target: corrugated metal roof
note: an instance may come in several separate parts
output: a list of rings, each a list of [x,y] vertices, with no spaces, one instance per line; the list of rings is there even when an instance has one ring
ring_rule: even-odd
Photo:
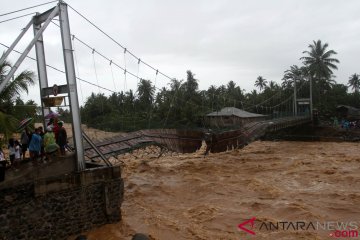
[[[252,113],[246,111],[233,107],[225,107],[219,111],[213,112],[206,115],[207,116],[231,116],[233,115],[242,118],[246,118],[261,117],[265,117],[265,115]]]

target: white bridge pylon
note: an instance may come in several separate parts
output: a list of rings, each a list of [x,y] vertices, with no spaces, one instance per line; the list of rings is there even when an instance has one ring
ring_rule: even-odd
[[[26,26],[8,49],[0,59],[0,65],[3,64],[6,59],[13,50],[14,48],[31,26],[33,24],[34,37],[23,52],[0,85],[0,93],[1,93],[32,48],[35,45],[40,90],[41,98],[48,96],[52,94],[52,88],[49,88],[46,67],[45,52],[42,34],[53,19],[57,16],[59,16],[64,61],[67,84],[65,85],[58,86],[58,94],[68,94],[69,100],[69,105],[72,118],[72,128],[76,152],[77,170],[81,171],[85,169],[84,152],[82,137],[81,122],[77,90],[76,79],[73,55],[73,50],[71,42],[71,38],[67,4],[60,0],[56,7],[42,13],[37,13]],[[43,116],[49,112],[49,108],[45,108],[43,101],[41,101]]]

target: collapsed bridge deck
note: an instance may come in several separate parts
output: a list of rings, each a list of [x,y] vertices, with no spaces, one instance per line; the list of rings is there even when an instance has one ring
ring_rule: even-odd
[[[207,146],[206,152],[221,152],[229,149],[240,148],[258,139],[267,133],[294,126],[309,123],[310,117],[287,117],[276,119],[249,123],[238,129],[232,130],[212,132],[211,130],[190,130],[168,129],[156,129],[142,130],[134,132],[121,134],[117,136],[100,141],[95,143],[98,150],[107,158],[130,152],[136,149],[143,148],[150,145],[156,145],[161,148],[165,148],[171,151],[181,153],[189,153],[194,152],[200,148],[204,140]],[[85,156],[88,160],[97,161],[101,160],[99,153],[93,149],[88,143],[85,147]]]

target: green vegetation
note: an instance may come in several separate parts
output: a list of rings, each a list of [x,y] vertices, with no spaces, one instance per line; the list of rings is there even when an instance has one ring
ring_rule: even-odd
[[[118,92],[109,96],[92,93],[81,110],[82,122],[91,127],[112,131],[131,131],[150,128],[199,128],[204,127],[204,116],[208,113],[218,110],[224,107],[235,107],[256,113],[260,113],[272,116],[282,116],[291,115],[293,106],[292,97],[294,90],[294,84],[296,80],[297,98],[309,98],[309,83],[311,79],[313,84],[314,107],[318,109],[321,116],[328,118],[335,114],[335,108],[339,103],[360,108],[360,96],[359,92],[360,82],[359,76],[356,72],[350,76],[347,85],[335,83],[333,72],[340,62],[333,56],[337,54],[334,50],[328,50],[329,45],[318,40],[308,46],[308,51],[303,51],[304,56],[300,58],[303,62],[302,66],[293,65],[286,69],[280,85],[272,80],[266,80],[262,75],[254,79],[254,86],[260,89],[247,92],[240,87],[236,85],[234,81],[230,81],[225,85],[216,86],[212,85],[206,90],[199,90],[198,80],[193,72],[187,71],[186,80],[172,79],[167,86],[158,90],[150,80],[140,79],[136,91]],[[19,119],[36,116],[36,105],[33,101],[23,102],[20,98],[20,93],[29,91],[27,87],[34,84],[34,73],[30,71],[24,71],[9,83],[0,95],[0,132],[8,135],[15,131]],[[11,66],[9,62],[5,62],[0,68],[0,81],[5,77]],[[70,121],[69,110],[58,108],[63,120]]]
[[[356,94],[360,93],[359,92],[360,84],[360,79],[358,74],[354,73],[354,74],[350,76],[348,83],[349,87],[352,87],[352,91],[353,89]]]
[[[34,80],[35,76],[34,72],[26,70],[18,75],[11,81],[6,85],[4,89],[0,94],[0,133],[3,133],[5,139],[9,137],[16,129],[20,118],[20,120],[26,117],[34,117],[36,114],[36,106],[35,102],[31,100],[25,103],[21,100],[20,95],[23,91],[24,92],[28,93],[28,87],[35,84]],[[11,62],[5,61],[0,67],[0,83],[4,79],[11,67]]]
[[[268,87],[267,86],[267,80],[265,79],[261,76],[259,76],[256,80],[254,86],[259,88],[261,92],[264,88]]]
[[[114,93],[108,97],[103,94],[91,94],[81,112],[83,122],[89,126],[105,130],[120,131],[130,131],[149,128],[195,128],[204,127],[203,117],[208,113],[229,106],[243,109],[253,112],[266,114],[272,116],[292,115],[292,108],[293,104],[291,96],[294,90],[294,82],[296,81],[298,98],[309,98],[309,80],[312,79],[313,85],[314,107],[318,109],[322,116],[329,117],[335,114],[335,105],[342,104],[360,107],[359,89],[360,83],[358,74],[354,74],[350,77],[348,85],[355,91],[348,94],[348,86],[341,84],[337,84],[333,79],[333,70],[336,70],[339,60],[333,57],[337,53],[333,50],[328,50],[329,45],[318,40],[308,46],[309,50],[303,52],[304,56],[300,58],[303,62],[303,66],[294,65],[284,71],[281,86],[274,81],[268,81],[262,76],[256,77],[254,86],[260,89],[259,93],[255,90],[247,93],[233,81],[229,81],[227,85],[216,86],[212,85],[206,90],[198,90],[198,80],[193,72],[187,71],[186,81],[172,80],[167,87],[156,89],[151,81],[142,79],[138,84],[136,92],[131,91]]]

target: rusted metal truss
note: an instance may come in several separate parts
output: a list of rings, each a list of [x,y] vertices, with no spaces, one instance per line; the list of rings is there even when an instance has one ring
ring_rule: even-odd
[[[305,124],[310,122],[310,118],[306,117],[289,117],[280,119],[254,122],[249,123],[239,129],[224,131],[215,133],[211,131],[166,129],[156,129],[142,130],[134,132],[122,134],[115,137],[109,138],[103,141],[93,143],[96,145],[97,151],[90,145],[85,145],[85,157],[89,160],[96,161],[100,161],[101,157],[98,153],[99,150],[106,158],[132,152],[137,149],[144,148],[151,146],[159,146],[159,156],[166,152],[189,153],[197,151],[205,140],[207,146],[205,154],[209,152],[220,152],[242,147],[260,138],[267,132],[272,132],[297,125]]]
[[[109,157],[131,152],[137,149],[146,147],[152,145],[159,146],[164,152],[169,151],[181,153],[187,153],[194,152],[201,147],[203,137],[204,133],[201,131],[186,130],[166,129],[155,129],[153,130],[143,130],[119,135],[115,137],[109,138],[103,141],[95,143],[98,150],[100,150],[105,157]],[[101,160],[99,154],[89,145],[85,145],[85,158],[95,161]]]

